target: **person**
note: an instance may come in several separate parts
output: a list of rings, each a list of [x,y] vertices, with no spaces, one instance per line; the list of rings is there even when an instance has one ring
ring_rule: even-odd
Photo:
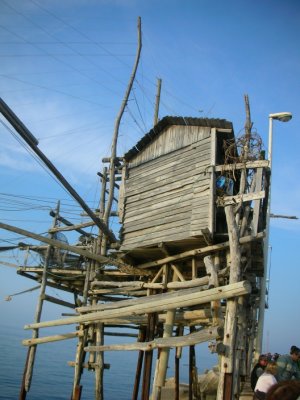
[[[278,382],[283,381],[294,379],[300,379],[300,371],[299,367],[298,362],[300,359],[300,349],[296,346],[291,346],[290,353],[290,354],[283,355],[279,356],[277,360],[277,364],[278,368],[276,377],[278,381]]]
[[[277,361],[278,357],[279,359],[280,354],[276,352],[273,354],[272,360],[275,361]]]
[[[275,377],[275,375],[277,371],[277,366],[276,362],[272,361],[271,361],[269,362],[268,362],[263,373],[258,379],[256,385],[254,389],[254,394],[253,399],[261,400],[265,400],[267,392],[269,391],[271,387],[277,383],[277,381]]]
[[[262,375],[266,366],[268,361],[267,357],[263,354],[261,355],[260,355],[257,363],[252,370],[250,378],[251,387],[253,391],[254,391],[257,381],[260,375]]]
[[[266,396],[266,400],[297,400],[300,396],[300,381],[293,379],[294,380],[283,381],[279,382],[270,388]]]

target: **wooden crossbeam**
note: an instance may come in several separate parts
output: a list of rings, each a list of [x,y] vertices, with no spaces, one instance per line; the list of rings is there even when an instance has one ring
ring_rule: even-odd
[[[138,265],[138,269],[152,268],[150,267],[160,266],[167,263],[193,257],[194,256],[198,255],[211,253],[218,252],[225,249],[229,247],[229,241],[227,241],[222,243],[209,246],[191,250],[157,260]],[[245,236],[239,240],[239,244],[245,244],[253,241],[262,239],[265,235],[263,231],[254,236]]]
[[[215,339],[220,336],[222,330],[217,327],[206,328],[206,329],[183,336],[170,337],[155,339],[151,341],[147,342],[140,342],[125,344],[119,344],[96,346],[88,346],[83,349],[88,352],[107,351],[141,350],[145,352],[150,351],[157,348],[161,349],[165,348],[178,347],[182,347],[189,346],[208,341]]]
[[[214,300],[220,300],[248,294],[251,292],[251,285],[247,280],[232,284],[202,291],[198,288],[186,289],[180,290],[176,292],[166,293],[159,295],[148,296],[148,301],[142,304],[140,300],[135,304],[133,303],[137,300],[128,300],[134,304],[126,307],[121,307],[98,312],[90,313],[84,315],[51,321],[47,321],[25,325],[24,329],[36,329],[53,326],[69,325],[70,324],[100,322],[104,319],[112,319],[118,317],[122,317],[134,315],[141,315],[147,313],[161,312],[177,308],[181,308],[208,303]]]

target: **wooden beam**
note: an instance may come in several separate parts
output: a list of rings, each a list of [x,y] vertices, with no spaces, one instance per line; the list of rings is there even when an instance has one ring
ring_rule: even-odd
[[[139,269],[152,268],[150,267],[160,266],[166,263],[181,260],[192,257],[198,255],[217,252],[225,249],[229,247],[229,241],[227,241],[222,243],[196,249],[187,251],[182,253],[163,258],[158,260],[145,263],[138,266]],[[254,236],[245,236],[239,240],[239,244],[245,244],[253,241],[262,239],[265,235],[263,231]]]
[[[42,299],[49,302],[60,305],[66,307],[74,309],[77,306],[73,303],[72,303],[59,299],[55,298],[55,297],[44,294],[43,296],[42,294]]]
[[[13,226],[6,224],[0,222],[0,228],[17,233],[23,236],[27,236],[36,240],[44,242],[52,246],[60,248],[76,254],[82,255],[82,256],[99,262],[103,264],[115,265],[121,268],[123,267],[127,270],[132,271],[133,267],[125,264],[118,260],[108,257],[100,255],[94,254],[86,250],[72,246],[57,240],[48,238],[38,234]]]
[[[243,163],[239,163],[220,165],[216,166],[215,169],[216,172],[231,171],[247,168],[248,169],[262,168],[266,168],[269,167],[269,161],[267,160],[260,160],[256,161],[250,161]]]
[[[251,293],[252,288],[250,283],[246,281],[242,281],[234,284],[229,285],[202,291],[196,288],[180,290],[176,292],[166,293],[159,295],[148,296],[148,302],[143,304],[141,300],[138,300],[137,304],[125,307],[85,314],[78,317],[74,317],[25,325],[24,329],[34,329],[55,326],[83,323],[99,322],[105,319],[112,319],[118,317],[123,317],[133,315],[141,315],[147,313],[151,313],[165,311],[176,308],[181,308],[201,304],[205,304],[210,302],[213,300],[225,299],[248,294]]]
[[[49,336],[45,337],[34,338],[28,339],[23,339],[22,344],[26,346],[30,346],[34,345],[41,344],[58,341],[69,339],[72,339],[78,337],[83,336],[83,331],[77,331],[75,332],[62,334]]]
[[[81,364],[82,368],[85,368],[89,370],[94,370],[97,366],[98,368],[98,364],[93,362],[89,362]],[[76,366],[76,362],[74,361],[68,361],[67,364],[72,367],[74,367]],[[109,363],[105,363],[103,367],[108,370],[110,369],[110,365]]]
[[[219,337],[222,331],[217,327],[211,327],[194,333],[183,336],[170,337],[155,339],[151,341],[147,342],[140,342],[125,344],[106,345],[100,346],[91,346],[85,347],[85,351],[89,352],[104,351],[113,351],[134,350],[138,350],[147,352],[157,348],[158,349],[178,347],[184,347],[189,346],[208,341],[215,339]]]
[[[217,205],[220,206],[234,205],[243,202],[249,202],[253,200],[263,199],[265,196],[265,191],[259,191],[261,192],[253,193],[245,193],[240,195],[230,196],[222,196],[224,197],[219,196],[216,201]]]
[[[86,271],[86,270],[73,269],[73,270],[66,269],[60,268],[51,268],[51,273],[56,275],[60,275],[58,279],[63,279],[65,275],[66,276],[70,276],[74,275],[80,277],[85,277]],[[44,271],[42,267],[32,267],[18,266],[18,271],[23,271],[29,273],[35,273],[40,274]]]
[[[88,227],[96,225],[94,221],[88,221],[90,222],[80,223],[82,224],[71,225],[67,226],[59,227],[52,228],[48,230],[49,233],[53,233],[63,231],[68,231],[77,230],[79,229]]]

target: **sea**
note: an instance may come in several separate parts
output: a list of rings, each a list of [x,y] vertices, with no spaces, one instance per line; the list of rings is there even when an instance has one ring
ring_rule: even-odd
[[[74,369],[67,364],[68,361],[74,361],[77,340],[73,339],[39,345],[37,350],[31,387],[25,399],[32,400],[63,400],[70,399],[71,395]],[[19,395],[27,352],[27,348],[21,344],[22,340],[29,337],[28,332],[10,325],[6,325],[2,323],[0,329],[0,400],[17,400]],[[137,351],[111,351],[105,353],[105,363],[110,364],[110,369],[104,371],[104,400],[131,400],[137,359]],[[206,344],[196,345],[196,357],[199,375],[216,364],[217,360],[215,355],[210,354]],[[81,400],[94,400],[94,376],[93,372],[85,370],[82,376],[81,383],[83,387]],[[185,348],[182,354],[180,374],[180,380],[183,384],[188,382],[188,352]],[[104,340],[108,343],[130,342],[133,338],[116,338],[109,336]],[[174,351],[171,351],[168,372],[168,377],[174,376]],[[153,366],[155,363],[156,352],[154,353]]]

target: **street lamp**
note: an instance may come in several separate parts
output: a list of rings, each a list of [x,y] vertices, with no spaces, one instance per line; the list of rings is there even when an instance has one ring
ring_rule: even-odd
[[[279,113],[269,114],[269,129],[268,148],[268,155],[269,165],[270,171],[272,168],[272,150],[273,132],[273,120],[277,120],[283,122],[287,122],[291,120],[292,118],[292,113],[288,112],[283,112]]]
[[[266,286],[267,274],[268,257],[269,243],[270,218],[271,192],[272,166],[272,157],[273,135],[273,120],[277,120],[283,122],[289,122],[292,118],[292,113],[288,112],[281,112],[277,113],[269,114],[269,126],[268,149],[268,156],[269,166],[271,173],[269,183],[269,191],[267,208],[266,217],[266,226],[265,231],[266,233],[264,241],[264,274],[261,280],[261,294],[260,298],[258,323],[256,344],[255,359],[257,359],[262,352],[263,327],[264,323],[265,303]]]

